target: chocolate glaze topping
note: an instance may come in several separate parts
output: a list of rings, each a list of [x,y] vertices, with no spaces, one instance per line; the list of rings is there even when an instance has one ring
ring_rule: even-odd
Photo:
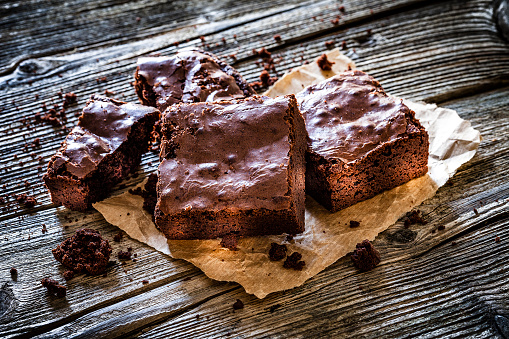
[[[66,138],[61,149],[55,155],[49,165],[55,171],[66,171],[77,178],[82,179],[95,170],[99,162],[108,154],[114,151],[126,140],[133,123],[157,110],[151,107],[127,103],[101,96],[93,95],[87,103],[77,125]]]
[[[162,111],[172,104],[182,102],[186,103],[218,101],[222,99],[241,98],[253,95],[254,91],[235,69],[220,60],[211,53],[195,49],[183,49],[173,56],[151,57],[138,58],[138,66],[135,76],[137,81],[135,86],[141,101],[145,104],[154,105]]]
[[[305,120],[307,130],[309,134],[311,151],[327,159],[338,159],[345,163],[359,159],[380,145],[398,138],[403,134],[413,129],[417,130],[413,123],[414,119],[413,112],[400,100],[386,94],[377,80],[360,71],[356,70],[345,72],[318,84],[307,87],[296,95],[300,108]]]
[[[163,115],[163,132],[167,136],[173,132],[173,138],[163,145],[161,156],[165,157],[160,164],[158,190],[160,199],[158,208],[165,214],[175,213],[186,209],[211,210],[232,209],[232,201],[236,209],[257,209],[261,208],[276,209],[287,208],[289,202],[288,189],[288,172],[290,144],[288,123],[285,117],[291,103],[296,98],[292,95],[273,99],[257,96],[242,100],[236,100],[211,103],[180,104],[168,108]],[[168,125],[173,125],[176,130],[169,130]]]

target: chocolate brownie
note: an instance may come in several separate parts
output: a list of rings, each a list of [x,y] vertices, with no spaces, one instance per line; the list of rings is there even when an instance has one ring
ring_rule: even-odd
[[[351,256],[351,259],[355,267],[364,272],[371,270],[377,266],[381,261],[379,252],[375,248],[370,241],[366,240],[361,241],[363,242],[357,244],[356,248]]]
[[[154,123],[159,117],[159,111],[151,107],[127,103],[100,96],[94,95],[87,103],[77,125],[69,134],[58,151],[50,160],[47,172],[42,178],[50,192],[52,201],[56,205],[63,205],[73,210],[83,211],[91,207],[91,204],[106,197],[113,186],[119,182],[130,172],[136,169],[140,162],[141,156],[148,148],[148,143]]]
[[[112,249],[107,240],[102,238],[98,231],[91,229],[81,229],[76,231],[75,235],[67,239],[55,248],[52,252],[56,260],[69,269],[76,273],[87,273],[91,275],[99,275],[104,272],[108,264]]]
[[[304,231],[304,189],[306,133],[303,119],[298,109],[294,95],[274,98],[255,96],[251,98],[211,103],[180,104],[169,107],[162,116],[162,140],[161,161],[158,171],[158,200],[155,213],[155,223],[168,239],[207,239],[220,237],[233,233],[242,236],[252,236],[287,233],[296,234]]]
[[[140,100],[143,104],[153,106],[163,111],[169,106],[176,103],[210,102],[225,99],[248,97],[256,93],[235,69],[217,58],[214,54],[197,49],[182,49],[172,56],[147,57],[139,58],[135,78],[134,86]]]
[[[318,84],[307,87],[296,95],[310,139],[306,156],[307,167],[306,178],[306,192],[332,212],[342,209],[398,186],[427,173],[428,151],[429,145],[428,134],[409,108],[401,100],[386,94],[378,81],[361,71],[348,71],[326,80]]]
[[[61,285],[56,281],[50,278],[43,278],[41,281],[42,286],[46,288],[50,294],[56,294],[57,297],[65,297],[66,295],[66,287]]]

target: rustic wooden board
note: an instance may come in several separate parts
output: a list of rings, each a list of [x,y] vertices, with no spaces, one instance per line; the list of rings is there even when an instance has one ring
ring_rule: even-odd
[[[66,2],[65,12],[80,11],[71,21],[80,23],[71,30],[65,20],[48,23],[59,4],[48,1],[48,10],[39,11],[40,2],[26,2],[26,17],[15,2],[0,14],[0,21],[10,25],[0,27],[0,40],[4,44],[7,30],[13,34],[0,58],[0,117],[0,195],[28,192],[36,195],[41,204],[28,211],[14,204],[0,215],[0,316],[0,336],[82,337],[116,337],[142,334],[146,337],[175,336],[189,337],[258,336],[332,337],[345,336],[466,336],[492,337],[501,334],[503,316],[509,316],[507,281],[508,234],[507,173],[508,162],[509,88],[505,88],[471,97],[464,95],[504,86],[509,72],[509,47],[500,37],[492,20],[492,1],[471,0],[442,2],[404,1],[378,1],[264,2],[256,6],[244,1],[227,4],[216,2],[209,5],[174,3],[175,8],[185,8],[181,16],[167,14],[168,6],[152,2]],[[127,237],[119,244],[112,242],[115,252],[132,246],[138,258],[122,267],[114,256],[106,278],[80,276],[70,281],[66,300],[48,296],[38,281],[46,275],[61,279],[62,268],[51,257],[50,250],[80,227],[94,227],[111,240],[117,229],[106,223],[97,213],[80,214],[52,206],[40,180],[39,155],[44,166],[66,133],[42,124],[29,132],[20,121],[39,111],[42,101],[58,103],[57,91],[73,91],[79,95],[79,105],[67,109],[70,127],[89,94],[113,90],[116,97],[136,101],[130,82],[137,56],[149,53],[173,53],[177,39],[184,46],[201,46],[228,58],[248,80],[255,81],[261,69],[251,49],[266,46],[283,60],[276,66],[279,74],[319,55],[325,49],[324,41],[348,42],[345,53],[354,59],[360,68],[378,77],[389,92],[410,98],[431,101],[458,100],[444,103],[479,128],[484,138],[479,153],[434,198],[422,205],[430,224],[407,231],[398,223],[376,238],[385,261],[374,271],[359,275],[345,257],[298,289],[274,294],[261,301],[247,295],[238,285],[211,281],[190,264],[164,256]],[[157,165],[156,155],[146,154],[140,171],[152,171]],[[41,137],[41,147],[22,152],[25,143]],[[342,4],[347,9],[338,26],[331,23]],[[239,297],[246,305],[245,310],[233,312],[231,305]],[[96,30],[100,19],[108,29],[98,41]],[[9,268],[14,266],[20,271],[17,282],[10,279]],[[139,27],[124,26],[140,15]],[[271,37],[280,33],[284,42],[277,44]],[[157,5],[164,9],[164,15],[153,12]],[[202,46],[199,36],[204,34],[207,46]],[[102,76],[108,77],[104,84],[95,80]],[[270,306],[283,305],[271,314]],[[49,232],[42,234],[42,224],[46,224]],[[140,182],[140,177],[130,179],[128,183]],[[441,224],[446,230],[432,232]],[[504,241],[494,243],[496,234]]]

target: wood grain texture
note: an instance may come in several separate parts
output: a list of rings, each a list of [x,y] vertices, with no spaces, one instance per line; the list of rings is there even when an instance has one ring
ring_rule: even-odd
[[[37,1],[2,4],[0,37],[5,47],[0,58],[0,196],[22,193],[34,194],[41,204],[27,210],[14,203],[0,214],[0,336],[81,337],[169,336],[196,337],[289,337],[375,337],[456,337],[491,337],[499,335],[509,314],[507,287],[508,219],[508,166],[509,88],[505,88],[472,97],[463,96],[504,86],[509,72],[509,47],[495,30],[492,1],[379,1],[261,2],[255,6],[249,2],[174,2],[170,5],[157,2],[91,1],[85,3],[75,0],[60,8],[61,3],[45,2],[46,9]],[[107,278],[80,276],[67,283],[69,290],[66,300],[50,297],[40,285],[40,279],[49,275],[63,282],[61,266],[51,256],[51,249],[77,229],[88,226],[100,230],[110,241],[118,230],[92,211],[85,215],[52,206],[40,180],[39,164],[45,165],[66,134],[58,128],[42,125],[29,131],[20,119],[32,117],[42,103],[61,103],[56,93],[72,91],[79,95],[79,104],[67,109],[69,128],[90,94],[112,90],[119,99],[138,101],[130,84],[137,56],[153,53],[172,54],[176,49],[172,42],[181,41],[180,47],[198,46],[223,56],[250,81],[256,80],[261,69],[251,51],[266,46],[280,62],[275,66],[279,74],[319,55],[325,48],[324,41],[347,42],[345,53],[355,60],[358,66],[378,78],[389,92],[409,98],[433,101],[461,98],[443,103],[474,123],[484,137],[478,154],[435,197],[421,206],[430,222],[425,226],[405,230],[399,222],[375,240],[383,255],[383,265],[370,273],[359,274],[345,257],[298,289],[274,294],[261,301],[247,295],[238,285],[211,281],[190,264],[164,256],[127,237],[120,244],[112,242],[114,253],[132,246],[138,260],[122,266],[113,255]],[[158,157],[147,153],[139,172],[155,170]],[[231,305],[239,297],[247,307],[234,313]],[[17,282],[10,279],[10,266],[19,270]],[[51,22],[53,10],[69,14]],[[39,136],[42,146],[33,148],[29,144]],[[329,22],[340,13],[342,18],[337,26]],[[284,40],[277,44],[272,35],[280,34]],[[141,181],[141,176],[127,180],[128,184]],[[501,237],[502,242],[494,244],[495,234]],[[48,233],[42,234],[42,224],[47,225]],[[282,305],[271,314],[270,306]],[[435,229],[440,225],[447,226],[443,232]],[[95,81],[105,75],[107,82]],[[337,8],[345,5],[343,15]],[[205,35],[205,45],[198,38]]]

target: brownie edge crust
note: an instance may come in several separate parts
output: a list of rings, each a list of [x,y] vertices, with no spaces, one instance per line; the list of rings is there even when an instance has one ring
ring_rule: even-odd
[[[377,80],[360,71],[349,71],[308,87],[296,95],[305,121],[310,140],[307,153],[306,192],[330,211],[334,212],[375,196],[385,190],[389,190],[427,173],[429,145],[428,134],[416,118],[414,113],[399,99],[387,95]]]
[[[169,107],[163,115],[163,145],[158,175],[158,200],[155,213],[156,226],[170,239],[210,239],[232,234],[243,236],[252,236],[287,233],[296,234],[304,231],[306,129],[294,95],[274,99],[256,96],[246,99],[208,103],[180,104]]]
[[[43,177],[44,182],[50,193],[52,201],[57,207],[62,205],[73,210],[84,211],[90,208],[91,204],[104,198],[109,194],[112,187],[119,182],[139,165],[142,154],[147,151],[149,138],[155,122],[159,117],[159,111],[155,108],[134,104],[127,103],[94,94],[87,103],[77,124],[68,135],[59,150],[49,161],[47,172]]]

